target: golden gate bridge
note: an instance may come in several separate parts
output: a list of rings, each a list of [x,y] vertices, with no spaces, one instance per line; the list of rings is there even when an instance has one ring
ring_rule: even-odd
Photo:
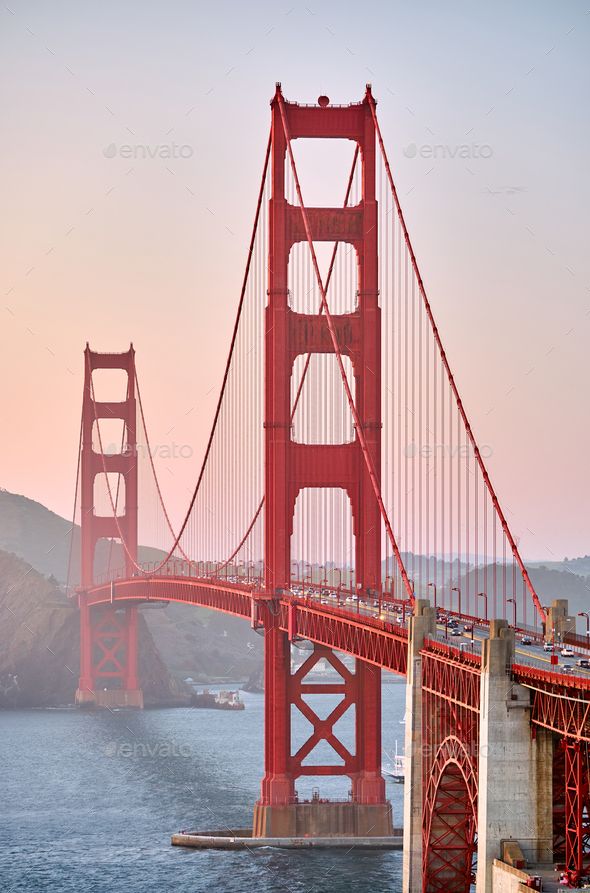
[[[174,601],[203,606],[244,618],[264,635],[265,761],[260,798],[254,806],[252,838],[322,837],[387,838],[394,832],[381,769],[381,669],[407,676],[406,750],[408,771],[404,828],[404,891],[488,891],[504,839],[546,841],[573,884],[588,870],[588,717],[590,680],[584,675],[560,673],[552,653],[548,665],[517,657],[516,633],[535,641],[568,635],[566,604],[542,605],[493,486],[444,349],[402,211],[369,85],[362,102],[336,106],[324,95],[313,106],[288,102],[277,84],[245,271],[220,392],[194,491],[180,526],[172,524],[156,473],[132,347],[125,353],[98,353],[87,345],[75,514],[81,525],[80,615],[81,661],[77,701],[81,705],[142,707],[143,699],[137,668],[137,610],[148,601]],[[350,147],[350,172],[334,207],[310,207],[298,172],[299,140],[344,139]],[[300,800],[297,779],[339,775],[351,781],[347,803]],[[471,625],[471,647],[451,645],[441,626],[456,617]],[[118,399],[97,390],[104,369],[123,372],[126,386]],[[308,739],[295,750],[291,732],[292,707],[302,712],[312,728]],[[335,726],[346,711],[354,712],[354,747],[344,745]],[[339,695],[340,701],[326,716],[309,705],[307,695]],[[336,670],[337,682],[312,682],[307,678],[322,658]],[[314,648],[298,670],[291,668],[291,644],[304,639]],[[330,746],[334,762],[317,762],[314,751],[322,741]],[[108,564],[99,568],[97,543],[107,540]],[[140,539],[158,550],[148,562],[138,544]],[[356,659],[354,673],[341,659],[342,652]],[[547,783],[531,783],[533,768]]]

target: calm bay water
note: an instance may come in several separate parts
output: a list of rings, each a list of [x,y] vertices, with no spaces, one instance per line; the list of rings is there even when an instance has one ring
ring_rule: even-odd
[[[263,695],[245,694],[246,710],[240,713],[187,709],[85,713],[72,710],[0,712],[0,889],[8,893],[46,891],[53,893],[123,893],[210,891],[316,893],[362,891],[395,893],[401,889],[401,852],[330,851],[300,852],[263,849],[252,852],[201,852],[170,847],[170,833],[183,828],[214,829],[247,827],[251,821],[253,803],[258,795],[262,764],[263,734]],[[403,739],[404,685],[383,685],[383,744],[389,752]],[[401,825],[403,787],[388,783],[388,794],[394,805],[394,824]],[[320,780],[320,793],[327,796],[347,795],[340,782]],[[346,744],[351,740],[352,716],[345,715],[336,728]],[[296,745],[303,739],[307,722],[298,713],[294,723]],[[308,793],[303,784],[297,784],[300,795]]]

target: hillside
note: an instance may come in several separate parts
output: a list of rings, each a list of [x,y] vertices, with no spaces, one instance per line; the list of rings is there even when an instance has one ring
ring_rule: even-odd
[[[52,581],[47,579],[14,554],[0,551],[0,707],[37,707],[72,703],[77,684],[79,661],[79,619],[76,607]],[[140,617],[139,627],[140,649],[139,675],[146,706],[185,702],[188,693],[170,674],[159,655],[145,621]]]
[[[528,569],[534,586],[543,605],[550,605],[553,599],[568,599],[570,614],[590,610],[590,576],[580,576],[564,569],[559,570],[542,566],[536,566],[531,565]],[[480,566],[477,571],[471,570],[468,575],[464,574],[461,578],[460,587],[464,593],[467,589],[467,582],[469,578],[469,591],[473,593],[485,589],[485,578],[486,568]],[[507,594],[509,598],[512,594],[512,566],[509,566],[507,574]],[[522,589],[521,576],[517,575],[517,600],[520,605]],[[487,571],[488,578],[491,582],[493,576],[493,566],[488,564]],[[528,622],[532,622],[533,613],[531,607],[528,614]],[[498,566],[498,576],[502,573],[500,566]]]
[[[570,572],[577,575],[590,577],[590,555],[586,555],[579,557],[570,559],[566,557],[562,562],[531,562],[529,567],[543,568]]]
[[[171,604],[164,609],[142,607],[141,614],[166,667],[178,680],[190,677],[202,682],[246,679],[262,665],[262,641],[245,622],[216,612],[177,604]],[[70,547],[72,543],[72,583],[79,580],[79,527],[72,528],[71,523],[40,504],[23,496],[0,490],[0,549],[14,553],[45,576],[51,576],[61,583],[66,582]],[[140,547],[140,560],[153,560],[162,555],[156,549]],[[97,560],[106,568],[109,546],[105,542]],[[124,564],[123,556],[118,560],[115,552],[114,565]]]
[[[71,549],[71,583],[76,586],[80,578],[80,528],[76,525],[72,528],[71,522],[52,512],[40,503],[23,496],[0,489],[0,549],[13,553],[21,557],[44,575],[55,577],[61,583],[65,583],[68,575],[68,565]],[[112,545],[100,541],[97,547],[97,567],[98,573],[107,568],[109,556],[112,550],[112,567],[124,566],[124,556],[122,548],[117,544]],[[156,560],[160,554],[157,550],[141,546],[140,561]]]

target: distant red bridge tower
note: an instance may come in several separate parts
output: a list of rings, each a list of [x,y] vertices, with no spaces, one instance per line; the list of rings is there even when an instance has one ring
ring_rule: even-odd
[[[85,590],[93,586],[95,578],[97,544],[102,540],[122,538],[127,575],[132,577],[137,559],[138,477],[137,460],[135,377],[135,353],[133,347],[121,354],[93,352],[87,345],[85,352],[85,377],[82,420],[82,442],[80,472],[81,496],[81,584],[79,596],[80,610],[80,677],[75,702],[82,706],[118,706],[143,707],[143,695],[138,683],[137,660],[137,606],[88,606]],[[121,474],[124,490],[124,513],[115,518],[115,514],[99,517],[95,511],[95,484],[97,475],[106,473]],[[93,371],[101,369],[124,370],[127,374],[126,398],[122,401],[96,402],[92,378]],[[121,419],[124,425],[124,436],[121,453],[104,454],[97,423],[104,419]]]

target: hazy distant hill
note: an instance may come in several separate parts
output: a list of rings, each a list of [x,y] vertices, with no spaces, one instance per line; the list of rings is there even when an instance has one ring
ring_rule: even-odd
[[[237,680],[247,679],[262,663],[262,640],[244,621],[209,610],[175,604],[171,604],[165,609],[142,608],[142,613],[162,658],[169,670],[179,678],[192,677],[200,681],[220,679]],[[72,529],[71,523],[49,510],[41,504],[23,496],[0,490],[0,548],[21,557],[43,575],[52,576],[61,583],[65,582],[72,539],[72,583],[79,580],[79,527]],[[158,550],[140,547],[140,560],[147,561],[157,559],[161,554]],[[107,567],[109,545],[103,542],[97,560]],[[116,567],[124,564],[123,555],[114,551],[113,563]]]
[[[568,599],[570,613],[575,614],[579,611],[585,611],[590,610],[590,576],[580,576],[567,570],[558,570],[542,566],[529,566],[528,569],[534,586],[543,605],[550,605],[553,599]],[[477,570],[471,569],[468,574],[462,576],[460,584],[463,593],[465,593],[469,579],[469,589],[472,594],[478,591],[485,591],[486,567],[480,566]],[[507,596],[512,597],[512,565],[507,569]],[[518,573],[516,589],[517,599],[519,605],[522,595],[522,578]],[[490,589],[493,576],[493,565],[487,565],[487,577]],[[502,568],[497,565],[498,587],[502,587]],[[532,605],[528,614],[528,622],[532,621]]]
[[[543,567],[552,570],[568,571],[581,576],[590,576],[590,555],[570,559],[566,557],[562,562],[531,562],[530,567]]]
[[[61,583],[66,582],[70,550],[72,555],[71,572],[71,583],[76,586],[80,577],[80,531],[77,525],[72,529],[71,522],[52,512],[40,503],[23,496],[0,490],[0,549],[18,554],[43,574],[53,576]],[[97,564],[99,569],[108,567],[108,558],[112,551],[112,566],[124,565],[123,549],[116,543],[112,544],[102,541],[97,544]],[[160,555],[159,551],[148,547],[140,547],[140,561],[154,560]]]
[[[72,703],[78,682],[79,652],[78,613],[74,603],[66,598],[63,591],[14,554],[0,551],[0,707],[33,707]],[[140,616],[139,629],[139,675],[146,705],[185,703],[189,694],[166,669],[144,620]]]

